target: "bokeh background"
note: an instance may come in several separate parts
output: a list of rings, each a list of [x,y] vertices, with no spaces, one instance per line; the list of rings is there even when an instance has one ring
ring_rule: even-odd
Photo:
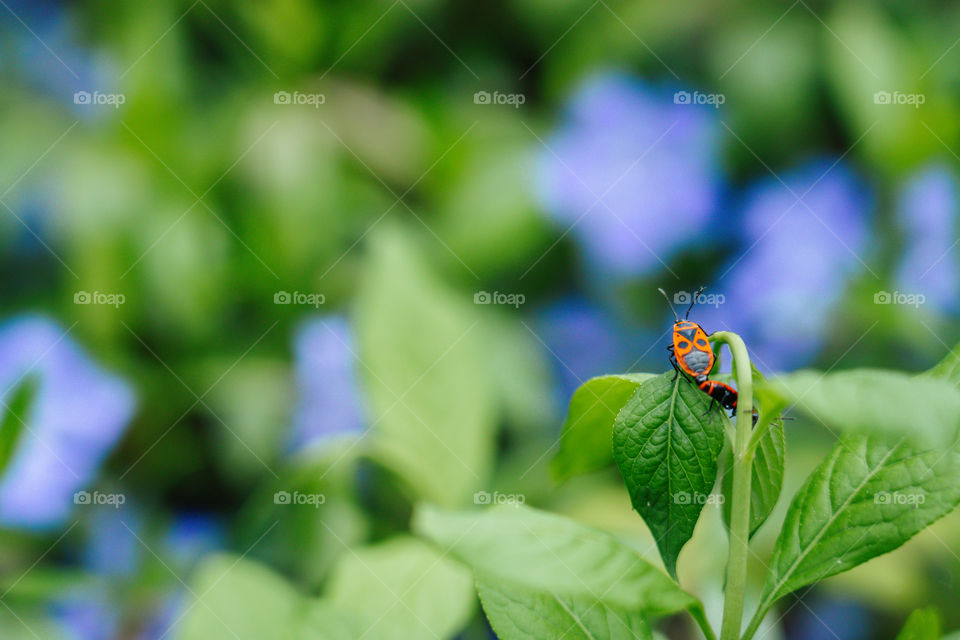
[[[581,381],[604,372],[665,370],[670,311],[655,289],[663,286],[680,303],[707,284],[691,316],[710,330],[730,329],[743,335],[759,368],[767,372],[875,366],[919,371],[937,362],[959,338],[958,171],[960,144],[960,6],[936,2],[814,2],[595,0],[456,2],[445,0],[208,0],[138,3],[1,0],[0,5],[0,383],[5,415],[0,447],[0,637],[98,640],[178,638],[187,612],[193,567],[211,552],[227,551],[266,564],[305,593],[322,593],[351,551],[405,535],[413,505],[422,499],[462,507],[502,494],[610,530],[660,562],[614,468],[557,484],[548,472],[567,402]],[[785,601],[760,636],[768,639],[891,638],[910,609],[933,602],[946,614],[946,630],[960,628],[960,516],[952,515],[897,551]],[[716,506],[712,506],[680,559],[680,580],[718,617],[725,539]],[[788,425],[788,497],[834,441],[822,426],[797,420]],[[756,578],[774,540],[785,497],[757,539]],[[694,628],[678,618],[660,628],[669,639],[697,638]],[[460,637],[490,637],[479,611]],[[284,503],[297,492],[323,504]]]

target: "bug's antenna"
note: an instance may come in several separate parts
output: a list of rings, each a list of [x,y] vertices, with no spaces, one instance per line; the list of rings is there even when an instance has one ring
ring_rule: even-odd
[[[692,297],[690,305],[685,315],[685,319],[689,317],[689,313],[691,312],[693,307],[701,293],[705,290],[706,286],[701,286],[697,291]]]
[[[662,288],[658,288],[658,291],[663,295],[675,317],[675,321],[679,323],[679,318],[669,298],[666,293]]]

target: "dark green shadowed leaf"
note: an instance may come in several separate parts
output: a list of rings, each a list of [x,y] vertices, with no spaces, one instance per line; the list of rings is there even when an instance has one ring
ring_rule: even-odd
[[[895,640],[940,640],[940,616],[934,607],[928,607],[923,609],[918,609],[912,612]]]
[[[577,389],[571,399],[567,416],[562,429],[559,451],[552,461],[551,470],[557,480],[564,480],[576,475],[602,468],[612,463],[612,442],[613,426],[617,415],[643,381],[653,378],[654,374],[636,373],[635,374],[607,375],[593,378],[587,381]]]
[[[648,616],[662,616],[688,609],[701,626],[705,625],[702,606],[697,599],[680,589],[678,585],[639,554],[610,535],[560,516],[525,507],[500,506],[480,511],[445,511],[421,505],[414,519],[414,530],[472,568],[487,581],[502,580],[520,585],[540,594],[554,594],[563,597],[597,600],[616,610],[638,611]]]
[[[771,569],[761,597],[761,611],[765,611],[774,600],[796,589],[849,569],[900,546],[914,535],[954,509],[960,500],[960,455],[954,449],[922,450],[902,439],[898,444],[887,437],[852,435],[839,441],[828,458],[813,472],[791,503],[769,565]]]
[[[681,549],[691,536],[704,505],[716,481],[719,457],[724,441],[724,432],[717,410],[710,411],[710,398],[684,377],[667,372],[644,383],[618,414],[614,428],[614,457],[626,484],[634,507],[640,514],[655,537],[664,563],[671,575],[676,575],[676,562]]]
[[[783,396],[786,400],[831,428],[864,433],[885,433],[897,436],[908,436],[931,446],[943,446],[953,441],[960,423],[960,392],[948,381],[928,376],[917,376],[895,371],[875,369],[856,369],[826,374],[807,370],[771,379],[768,383],[769,389]]]
[[[34,379],[27,377],[10,393],[3,409],[3,417],[0,423],[0,471],[4,470],[13,456],[17,444],[27,421],[27,413],[35,395],[36,385]]]
[[[600,600],[581,596],[560,596],[552,592],[538,590],[500,579],[477,577],[476,586],[485,613],[499,640],[529,640],[551,638],[563,638],[567,640],[652,640],[650,628],[639,612],[609,605]]]
[[[767,519],[775,507],[782,488],[785,456],[785,445],[784,426],[782,421],[776,421],[768,426],[766,432],[758,443],[752,467],[750,511],[750,533],[751,537]],[[724,499],[723,514],[725,524],[729,527],[732,489],[732,450],[728,447],[724,455],[724,473],[722,481]]]

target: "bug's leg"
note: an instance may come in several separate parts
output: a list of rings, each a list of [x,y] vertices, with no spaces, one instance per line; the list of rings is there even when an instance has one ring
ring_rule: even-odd
[[[715,399],[711,396],[710,404],[706,412],[701,415],[701,419],[706,417],[714,410],[715,406],[719,406]]]
[[[679,376],[680,370],[675,356],[671,353],[669,360],[674,370],[674,376],[671,381],[676,381],[678,374]]]

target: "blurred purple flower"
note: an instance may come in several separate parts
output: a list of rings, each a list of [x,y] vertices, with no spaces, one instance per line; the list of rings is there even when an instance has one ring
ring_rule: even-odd
[[[88,526],[88,537],[83,552],[83,564],[91,573],[112,577],[131,577],[139,570],[144,549],[137,537],[142,537],[143,517],[139,510],[125,504],[118,508],[106,506],[96,508]]]
[[[839,638],[860,638],[877,637],[881,625],[875,624],[876,613],[859,603],[849,599],[831,600],[816,598],[802,609],[798,607],[793,612],[786,626],[790,632],[789,637],[799,640],[835,640]]]
[[[291,449],[297,451],[337,434],[362,432],[366,419],[356,375],[352,331],[344,316],[323,316],[309,319],[300,328],[295,338],[295,366],[298,396],[295,409],[291,439]]]
[[[622,372],[632,365],[640,354],[640,345],[652,341],[631,337],[633,332],[619,323],[614,317],[601,308],[583,299],[568,299],[549,307],[540,313],[535,323],[537,335],[543,342],[549,354],[560,382],[558,404],[566,405],[576,388],[591,377],[608,373]]]
[[[932,166],[913,174],[902,188],[897,207],[898,220],[904,232],[906,250],[895,277],[897,289],[906,294],[921,294],[940,311],[956,310],[960,285],[960,256],[956,248],[958,233],[958,199],[960,195],[956,176],[944,166]]]
[[[593,266],[616,275],[638,275],[660,268],[671,254],[700,234],[716,207],[721,185],[719,172],[716,110],[702,105],[676,104],[674,91],[649,85],[623,73],[608,73],[591,78],[574,95],[563,123],[546,145],[540,160],[539,193],[547,211],[564,228],[572,227],[575,238],[582,244]]]
[[[188,572],[198,560],[205,555],[222,547],[224,542],[224,529],[222,523],[212,515],[201,513],[186,513],[178,516],[168,532],[164,541],[164,547],[167,556],[172,557],[174,564]]]
[[[51,617],[65,631],[66,637],[72,640],[111,640],[116,637],[119,630],[120,611],[113,604],[102,588],[87,588],[81,591],[72,591],[59,598],[51,604]]]
[[[125,381],[101,369],[59,325],[43,317],[27,316],[9,322],[0,328],[0,399],[7,403],[22,379],[28,376],[36,381],[35,395],[24,419],[26,425],[11,461],[0,481],[0,524],[33,529],[54,528],[65,520],[73,506],[73,495],[93,479],[103,458],[121,435],[132,417],[135,404],[133,391]]]
[[[15,67],[28,85],[68,104],[78,116],[94,117],[98,112],[87,105],[78,104],[73,98],[78,91],[105,91],[116,84],[117,74],[80,44],[74,23],[65,11],[66,3],[44,0],[27,2],[22,0],[7,3],[9,14],[5,33],[0,22],[0,32],[16,46]]]
[[[159,607],[155,614],[150,617],[139,635],[137,636],[138,640],[175,640],[177,633],[170,628],[176,625],[181,620],[187,600],[186,595],[186,590],[180,590],[169,595]]]
[[[768,372],[789,369],[809,363],[822,343],[831,312],[840,299],[851,276],[863,267],[859,255],[866,245],[868,220],[872,207],[872,199],[855,174],[843,165],[820,160],[782,177],[783,181],[773,178],[758,185],[747,196],[743,215],[741,251],[708,293],[724,295],[723,304],[697,306],[693,316],[709,331],[729,329],[742,335],[755,358],[757,367]]]

